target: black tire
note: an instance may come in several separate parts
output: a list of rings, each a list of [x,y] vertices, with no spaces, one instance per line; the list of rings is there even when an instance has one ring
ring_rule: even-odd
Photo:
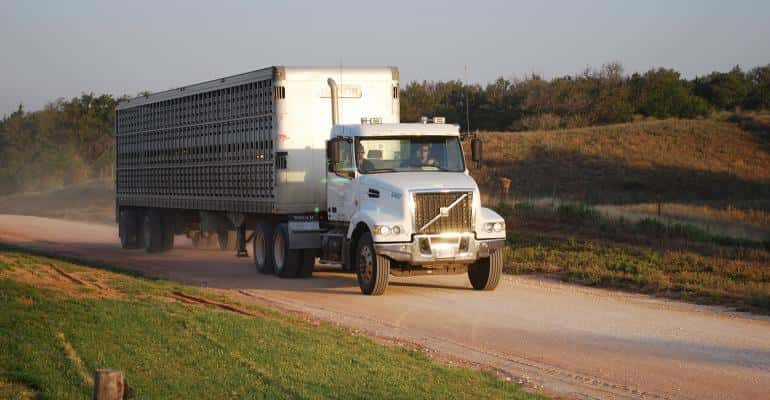
[[[233,230],[225,230],[217,232],[219,249],[225,251],[235,251],[237,246],[237,232]]]
[[[165,214],[161,218],[162,224],[162,251],[168,251],[174,248],[175,223],[175,219],[173,215]]]
[[[275,227],[273,238],[273,254],[275,274],[283,278],[293,278],[297,276],[297,272],[301,259],[301,250],[293,250],[289,249],[289,238],[287,224],[280,224]]]
[[[275,267],[273,255],[273,243],[272,239],[274,235],[273,225],[269,222],[259,222],[255,228],[253,241],[252,242],[252,253],[256,270],[263,274],[270,274],[274,273]]]
[[[135,209],[122,209],[119,214],[119,236],[122,249],[138,249],[142,244],[139,242],[140,236],[138,233],[140,230],[140,222]]]
[[[316,249],[303,249],[302,252],[299,268],[297,272],[297,278],[308,278],[312,277],[313,272],[315,264],[317,253]]]
[[[363,294],[370,295],[382,295],[387,287],[390,273],[390,260],[386,257],[377,255],[374,248],[372,238],[370,233],[366,231],[359,240],[354,259],[359,286]]]
[[[489,258],[480,260],[470,265],[468,269],[468,277],[474,289],[490,291],[495,289],[498,285],[501,278],[503,262],[502,259],[502,252],[498,250],[493,250]]]
[[[150,209],[145,212],[142,227],[143,229],[144,245],[145,250],[149,253],[156,253],[162,251],[163,247],[163,231],[161,213],[156,209]]]

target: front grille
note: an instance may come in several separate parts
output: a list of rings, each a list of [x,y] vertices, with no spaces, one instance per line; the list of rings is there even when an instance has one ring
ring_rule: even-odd
[[[432,234],[452,232],[468,232],[472,231],[471,227],[472,209],[472,192],[430,192],[426,193],[414,193],[415,211],[414,217],[416,234]],[[442,207],[448,207],[464,195],[466,196],[457,204],[451,208],[445,216],[440,216]],[[431,223],[429,222],[439,215],[439,217]]]

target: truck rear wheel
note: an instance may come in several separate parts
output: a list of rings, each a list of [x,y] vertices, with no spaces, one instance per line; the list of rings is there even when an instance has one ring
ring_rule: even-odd
[[[149,253],[156,253],[163,250],[163,229],[160,211],[156,209],[150,209],[145,212],[142,227],[143,231],[144,245],[145,250]]]
[[[274,266],[272,239],[274,235],[272,223],[267,222],[259,222],[254,231],[254,235],[252,251],[255,266],[258,271],[263,274],[269,274],[273,273],[275,269]]]
[[[119,236],[122,249],[135,249],[140,247],[142,243],[137,240],[140,238],[138,234],[140,225],[136,211],[132,209],[122,209],[119,214],[119,219],[118,223],[119,227]]]
[[[286,224],[280,224],[275,227],[275,231],[273,237],[273,255],[275,272],[279,277],[286,278],[293,278],[297,276],[297,272],[301,258],[301,250],[291,250],[289,241],[288,228]]]
[[[470,265],[468,269],[468,277],[474,289],[479,290],[494,290],[497,286],[501,278],[502,272],[502,252],[499,250],[493,250],[488,259],[480,260]]]
[[[360,288],[363,294],[370,295],[382,295],[387,287],[390,273],[390,260],[386,257],[377,255],[374,248],[371,233],[365,232],[359,240],[355,258],[356,272]]]
[[[297,272],[297,278],[308,278],[312,277],[312,275],[316,259],[317,251],[314,249],[303,249],[302,252],[299,268]]]

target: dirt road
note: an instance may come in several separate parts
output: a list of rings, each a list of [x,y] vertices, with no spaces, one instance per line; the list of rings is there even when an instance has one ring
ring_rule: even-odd
[[[240,259],[222,252],[192,250],[184,237],[177,237],[178,248],[161,256],[120,249],[114,227],[32,217],[0,215],[0,242],[19,244],[87,259],[103,261],[178,281],[231,291],[235,295],[301,312],[383,337],[416,343],[431,351],[472,362],[494,367],[513,378],[567,397],[588,398],[770,399],[770,318],[742,316],[711,308],[562,284],[536,278],[506,277],[495,292],[473,292],[465,276],[394,278],[384,297],[360,296],[354,276],[319,266],[314,278],[306,280],[285,280],[257,274],[249,259]]]

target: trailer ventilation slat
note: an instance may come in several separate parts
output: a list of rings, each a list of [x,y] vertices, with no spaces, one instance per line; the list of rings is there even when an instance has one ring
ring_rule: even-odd
[[[116,184],[118,203],[122,205],[238,211],[245,212],[265,212],[273,209],[275,164],[273,160],[273,79],[262,79],[233,86],[187,95],[182,90],[176,98],[121,109],[116,112]]]

